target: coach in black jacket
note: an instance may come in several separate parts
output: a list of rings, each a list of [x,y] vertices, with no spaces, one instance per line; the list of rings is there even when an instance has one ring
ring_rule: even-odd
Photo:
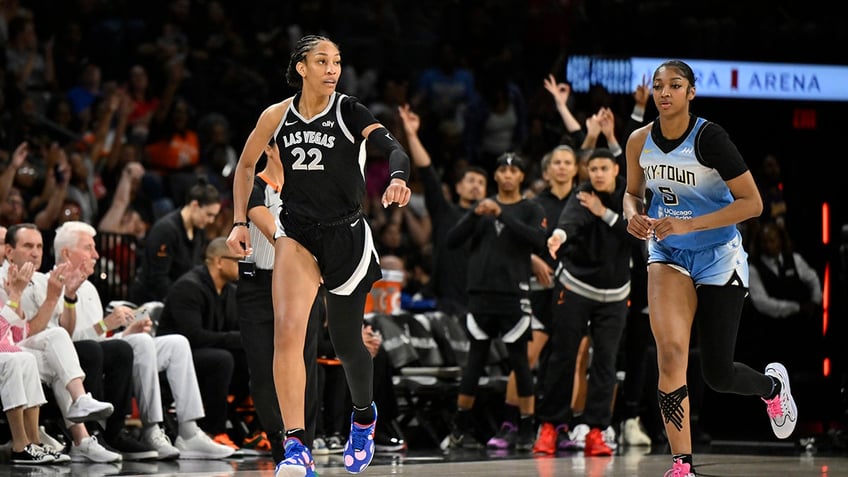
[[[238,319],[235,282],[238,278],[238,257],[231,256],[224,237],[213,239],[205,250],[205,264],[197,266],[183,275],[170,287],[157,330],[157,335],[178,334],[186,336],[191,346],[198,380],[207,416],[200,426],[207,432],[214,435],[225,433],[228,407],[227,394],[235,394],[237,404],[249,395],[248,386],[249,371],[238,325]]]

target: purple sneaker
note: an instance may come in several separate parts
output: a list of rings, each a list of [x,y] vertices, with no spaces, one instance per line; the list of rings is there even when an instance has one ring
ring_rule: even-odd
[[[557,443],[557,449],[563,451],[577,450],[578,446],[576,442],[570,438],[569,430],[569,426],[566,424],[562,424],[556,427]]]
[[[377,419],[377,412],[376,405],[372,402],[372,407],[374,415],[374,420],[371,424],[364,426],[355,422],[352,413],[351,418],[351,428],[350,435],[345,445],[343,453],[345,469],[350,473],[357,474],[365,470],[372,461],[375,451],[375,445],[374,438]]]
[[[517,426],[509,421],[504,421],[496,434],[487,441],[486,447],[489,449],[505,450],[510,449],[515,446],[517,435]]]

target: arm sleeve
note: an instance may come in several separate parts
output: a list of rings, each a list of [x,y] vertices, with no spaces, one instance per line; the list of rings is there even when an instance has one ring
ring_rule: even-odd
[[[390,179],[399,178],[408,182],[410,171],[410,158],[402,146],[390,133],[385,127],[380,127],[371,132],[366,139],[369,141],[389,159]],[[345,120],[351,127],[351,131],[361,132],[367,127],[379,122],[368,108],[359,102],[357,98],[349,96],[343,99],[343,110],[346,114]]]
[[[389,175],[390,179],[398,178],[407,182],[410,174],[410,160],[408,155],[402,146],[391,134],[385,127],[379,127],[370,133],[368,140],[389,159]]]

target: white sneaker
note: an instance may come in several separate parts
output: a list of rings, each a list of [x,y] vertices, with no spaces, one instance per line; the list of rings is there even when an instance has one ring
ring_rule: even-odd
[[[75,423],[80,423],[105,419],[111,415],[114,409],[112,404],[105,402],[98,401],[92,397],[91,393],[86,393],[80,397],[70,405],[65,417],[68,420]]]
[[[162,460],[177,459],[180,455],[180,450],[173,446],[169,438],[161,427],[157,425],[155,425],[150,428],[142,432],[142,442],[148,446],[154,448],[158,453],[158,459]]]
[[[70,455],[73,462],[86,462],[109,463],[113,463],[122,461],[122,455],[117,453],[112,452],[104,448],[97,440],[96,436],[92,436],[82,439],[80,446],[74,445],[71,446]]]
[[[616,433],[614,427],[610,425],[602,431],[602,435],[604,439],[604,441],[610,449],[615,450],[618,444],[617,445]]]
[[[180,451],[180,459],[222,459],[232,456],[235,451],[233,448],[214,442],[209,436],[202,431],[198,431],[192,438],[186,440],[178,436],[175,443],[176,448]]]
[[[313,440],[312,451],[312,455],[329,455],[329,450],[323,438],[317,437]]]
[[[762,399],[767,405],[767,410],[773,430],[776,436],[781,439],[788,438],[793,432],[797,422],[797,407],[791,393],[788,373],[785,367],[779,363],[771,363],[766,366],[765,374],[775,378],[781,383],[781,389],[778,395],[770,400]]]
[[[585,449],[585,442],[586,436],[590,430],[589,426],[585,424],[579,424],[569,433],[570,437],[575,443],[575,447],[578,449]]]
[[[639,417],[626,419],[621,425],[621,434],[620,436],[621,444],[627,446],[650,446],[652,442],[649,436],[643,431]]]
[[[39,439],[42,447],[46,448],[48,447],[54,451],[60,453],[64,451],[66,447],[64,443],[61,442],[57,439],[48,434],[44,426],[39,426]]]

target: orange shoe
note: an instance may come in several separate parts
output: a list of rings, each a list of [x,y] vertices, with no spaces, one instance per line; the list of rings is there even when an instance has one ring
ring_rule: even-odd
[[[243,448],[252,449],[259,451],[271,452],[271,444],[264,431],[258,431],[251,436],[246,437],[242,445]]]
[[[213,441],[217,443],[231,448],[237,451],[241,449],[231,440],[230,436],[226,433],[220,433],[212,436]]]
[[[586,437],[585,442],[584,455],[588,457],[603,456],[611,456],[613,453],[612,449],[607,445],[600,429],[596,428],[592,428]]]
[[[544,421],[532,450],[534,454],[543,454],[552,455],[556,452],[557,444],[557,434],[553,424]]]

